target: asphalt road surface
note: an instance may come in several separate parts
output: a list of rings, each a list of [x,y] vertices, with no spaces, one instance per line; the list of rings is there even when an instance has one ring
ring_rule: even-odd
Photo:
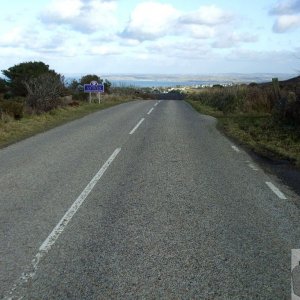
[[[240,299],[291,299],[291,249],[300,249],[300,215],[297,206],[300,197],[271,175],[267,174],[245,153],[216,130],[214,118],[200,115],[183,101],[135,101],[101,111],[38,135],[0,150],[0,298],[9,299]]]

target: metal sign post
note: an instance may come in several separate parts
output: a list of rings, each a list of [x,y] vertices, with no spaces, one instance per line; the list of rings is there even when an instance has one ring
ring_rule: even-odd
[[[101,93],[104,93],[104,84],[98,84],[98,82],[97,81],[93,81],[89,84],[84,84],[84,91],[85,93],[89,93],[89,102],[90,104],[92,99],[91,94],[93,93],[97,93],[98,95],[98,100],[100,105],[101,101]]]

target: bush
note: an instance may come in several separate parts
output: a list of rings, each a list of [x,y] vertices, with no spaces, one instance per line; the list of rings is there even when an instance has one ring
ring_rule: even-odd
[[[11,92],[15,96],[21,96],[25,97],[27,94],[27,90],[23,82],[28,82],[31,78],[36,78],[42,74],[48,73],[53,75],[60,76],[54,70],[50,70],[48,65],[42,62],[25,62],[14,66],[6,70],[2,70],[2,73],[8,78],[7,83]]]
[[[80,105],[80,103],[76,101],[72,101],[72,102],[68,104],[68,106],[75,107],[81,106]]]
[[[111,83],[111,82],[106,79],[105,80],[101,79],[98,75],[90,74],[82,77],[81,78],[79,83],[83,86],[85,84],[89,84],[93,81],[97,81],[99,85],[100,84],[103,84],[104,86],[104,92],[106,93],[110,93]]]
[[[62,101],[60,97],[64,95],[65,90],[64,83],[64,78],[50,73],[45,73],[35,78],[31,78],[30,80],[24,82],[28,93],[26,100],[27,105],[38,112],[38,113],[42,112],[46,112],[58,107],[58,106],[62,105]]]
[[[216,88],[207,88],[202,90],[197,94],[193,96],[189,96],[189,98],[198,100],[199,101],[205,105],[207,105],[217,109],[221,111],[225,114],[232,112],[236,110],[238,106],[238,98],[235,90],[231,88],[220,88],[214,87]]]
[[[267,113],[271,113],[273,104],[271,103],[273,102],[271,94],[267,94],[272,92],[271,91],[260,88],[256,85],[251,85],[246,89],[245,94],[242,102],[241,110],[244,112],[254,112]]]
[[[223,87],[221,88],[217,87],[201,89],[197,93],[189,95],[188,98],[192,100],[200,101],[202,104],[210,106],[216,109],[221,111],[225,114],[236,112],[242,112],[247,113],[252,112],[267,113],[271,113],[273,102],[272,96],[270,91],[265,90],[255,85],[248,86],[242,85],[239,85],[231,87]]]
[[[88,95],[86,93],[82,92],[78,92],[74,94],[72,94],[73,98],[73,100],[82,101],[87,101],[88,97]]]
[[[294,92],[289,92],[286,96],[284,100],[285,100],[285,105],[284,110],[283,121],[286,123],[295,124],[300,125],[300,100],[296,95]]]
[[[4,79],[0,78],[0,93],[6,93],[7,91],[7,83]]]
[[[0,102],[0,110],[1,118],[2,118],[4,114],[8,115],[12,117],[17,120],[21,119],[23,117],[24,113],[24,106],[23,102],[19,101],[5,100]]]

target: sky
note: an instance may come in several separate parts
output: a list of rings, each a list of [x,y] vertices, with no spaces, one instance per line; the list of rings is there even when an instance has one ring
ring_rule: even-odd
[[[17,0],[10,1],[0,0],[1,5],[0,18],[0,71],[19,63],[29,61],[42,61],[61,74],[86,74],[90,73],[103,74],[205,74],[228,73],[279,73],[300,74],[300,0],[254,0],[250,1],[234,0],[203,1],[199,0],[155,0],[151,1],[133,0]]]

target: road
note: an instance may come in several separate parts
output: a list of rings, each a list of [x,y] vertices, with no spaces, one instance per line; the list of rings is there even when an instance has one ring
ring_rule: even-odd
[[[218,132],[213,118],[199,114],[183,101],[135,101],[103,110],[0,150],[0,242],[0,298],[11,299],[200,299],[290,299],[291,248],[300,248],[299,197],[274,177],[265,173],[247,154]]]

